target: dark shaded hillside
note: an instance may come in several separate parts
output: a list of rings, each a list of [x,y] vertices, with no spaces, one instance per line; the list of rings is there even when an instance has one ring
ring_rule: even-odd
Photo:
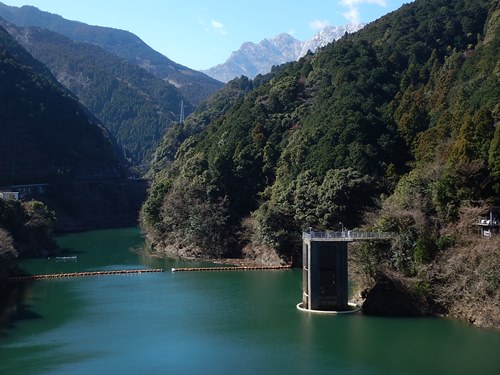
[[[156,250],[190,256],[243,256],[267,261],[277,254],[282,261],[300,259],[300,231],[309,227],[321,230],[369,226],[374,229],[399,233],[390,246],[363,246],[357,255],[357,267],[364,279],[374,282],[382,272],[402,279],[413,278],[412,295],[428,300],[429,311],[455,311],[453,307],[465,302],[471,312],[483,303],[493,306],[500,298],[498,265],[500,261],[492,246],[474,258],[467,258],[467,248],[478,248],[485,239],[474,236],[474,219],[500,200],[500,148],[499,115],[500,89],[498,71],[500,10],[498,1],[471,1],[418,0],[297,62],[278,67],[268,76],[258,78],[248,93],[223,108],[199,134],[188,132],[178,148],[168,137],[162,143],[171,150],[156,155],[170,159],[156,176],[150,196],[143,209],[143,225]],[[481,266],[481,276],[464,272],[460,281],[476,297],[472,303],[453,291],[460,287],[448,268],[457,262],[457,254],[465,255],[459,261]],[[194,113],[190,127],[196,129],[201,113]],[[500,325],[498,310],[491,320]],[[435,298],[438,294],[450,296],[445,300]]]
[[[87,112],[75,98],[52,80],[38,73],[36,69],[42,69],[45,74],[47,69],[41,68],[41,64],[33,59],[14,42],[11,37],[4,29],[0,27],[0,184],[46,181],[59,175],[71,175],[77,173],[82,168],[93,166],[109,167],[119,173],[120,159],[105,129],[95,120],[91,120],[86,116]],[[20,57],[21,61],[14,57],[13,53]],[[33,67],[30,62],[36,62]]]
[[[10,22],[20,26],[36,26],[57,32],[79,42],[85,42],[97,45],[114,54],[132,63],[141,67],[160,78],[174,84],[192,104],[196,105],[210,94],[222,87],[223,83],[215,80],[202,73],[183,66],[172,61],[151,48],[135,35],[127,31],[103,27],[93,26],[79,22],[67,20],[57,15],[41,11],[33,6],[11,7],[0,2],[0,16]]]
[[[19,45],[4,29],[0,27],[0,188],[11,191],[11,185],[34,184],[43,183],[43,189],[30,190],[18,186],[14,188],[24,200],[36,199],[43,202],[57,215],[51,218],[51,225],[57,230],[77,230],[136,225],[140,206],[144,200],[148,181],[125,179],[127,172],[125,162],[121,156],[121,150],[114,146],[112,138],[96,118],[87,111],[67,89],[62,87],[44,66]],[[6,209],[6,214],[0,218],[0,223],[14,239],[13,246],[23,252],[16,233],[20,233],[25,229],[13,230],[19,220]],[[25,230],[29,239],[38,224],[38,220]],[[30,252],[45,248],[36,241],[33,246],[26,246]],[[14,202],[12,207],[29,206],[26,202]]]
[[[127,156],[135,165],[148,164],[152,153],[165,131],[179,116],[181,102],[183,98],[175,87],[140,68],[95,45],[76,42],[59,34],[39,28],[21,28],[5,22],[4,26],[30,53],[48,66],[59,81],[72,91],[106,126],[124,149]],[[188,115],[192,110],[190,104],[185,100],[185,111]]]

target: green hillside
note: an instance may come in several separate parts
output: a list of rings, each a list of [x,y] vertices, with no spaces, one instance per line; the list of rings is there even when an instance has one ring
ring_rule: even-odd
[[[74,41],[56,33],[38,28],[21,28],[8,24],[4,24],[10,34],[34,56],[47,65],[58,80],[73,92],[91,112],[100,119],[116,138],[117,142],[123,147],[126,155],[135,165],[148,164],[152,152],[168,127],[176,120],[178,121],[181,102],[183,98],[175,87],[140,68],[94,45]],[[186,114],[191,112],[191,105],[184,99]]]
[[[205,126],[197,113],[184,129],[184,142],[170,150],[159,149],[156,164],[166,166],[157,173],[150,196],[142,211],[142,224],[156,251],[201,257],[238,256],[286,262],[300,258],[300,232],[310,226],[317,230],[363,227],[399,233],[390,246],[368,246],[358,250],[356,266],[365,280],[376,280],[380,272],[418,279],[416,291],[452,311],[455,305],[449,301],[463,301],[456,295],[445,302],[437,300],[438,288],[450,291],[451,276],[441,269],[459,253],[478,246],[473,224],[478,216],[500,200],[500,131],[498,124],[500,91],[498,65],[499,47],[499,1],[471,1],[417,0],[326,47],[317,53],[276,69],[268,77],[258,77],[249,93],[227,106]],[[461,261],[481,264],[484,277],[469,275],[478,297],[469,307],[482,301],[499,298],[498,239],[492,239],[482,255]],[[169,134],[162,144],[172,148],[176,134]],[[439,283],[431,282],[434,272],[443,275]],[[204,128],[199,134],[189,129]]]
[[[173,124],[167,131],[164,136],[161,144],[155,151],[151,164],[151,169],[149,174],[153,177],[156,172],[160,172],[166,168],[175,158],[176,153],[181,143],[188,138],[205,130],[208,125],[222,115],[238,100],[251,90],[254,86],[259,84],[255,81],[251,81],[246,77],[243,76],[238,79],[234,79],[199,105],[195,113],[188,117],[183,124],[177,123]]]
[[[77,174],[84,168],[93,167],[108,168],[118,175],[120,168],[120,159],[107,132],[71,94],[60,86],[41,63],[33,59],[22,47],[18,45],[4,29],[0,29],[0,184],[44,182],[61,174]]]

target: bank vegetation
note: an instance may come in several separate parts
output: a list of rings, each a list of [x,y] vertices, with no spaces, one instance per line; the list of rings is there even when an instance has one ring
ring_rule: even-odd
[[[22,257],[36,257],[49,255],[56,247],[53,236],[53,228],[55,221],[55,214],[46,207],[43,203],[36,201],[6,201],[0,198],[0,309],[5,301],[9,291],[8,284],[8,278],[16,271],[18,259]]]
[[[499,34],[500,14],[498,1],[471,1],[416,0],[370,24],[355,34],[348,35],[297,62],[275,67],[270,74],[250,80],[244,77],[232,81],[190,117],[167,132],[152,164],[153,184],[141,214],[142,226],[156,253],[182,256],[247,258],[254,261],[301,264],[301,232],[312,226],[315,230],[366,229],[396,232],[397,236],[391,244],[363,244],[354,260],[368,287],[391,284],[415,303],[419,314],[448,314],[461,317],[481,325],[500,326],[497,314],[487,312],[498,310],[499,285],[498,238],[479,238],[477,220],[500,204],[500,94],[498,58],[500,54]],[[482,317],[474,311],[482,304]]]

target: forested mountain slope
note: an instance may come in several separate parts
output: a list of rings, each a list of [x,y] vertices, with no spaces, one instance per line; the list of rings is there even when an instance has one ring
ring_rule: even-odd
[[[83,168],[98,166],[112,170],[118,175],[120,168],[120,159],[108,133],[94,117],[79,103],[77,99],[56,82],[47,69],[13,40],[6,30],[0,27],[0,180],[0,184],[6,184],[44,182],[60,174],[76,174]]]
[[[157,173],[150,196],[143,209],[143,226],[156,249],[182,255],[259,257],[264,261],[299,259],[300,230],[312,227],[318,230],[369,225],[374,228],[398,233],[390,246],[362,248],[357,264],[366,277],[375,278],[383,269],[404,277],[419,277],[417,292],[450,311],[462,302],[468,307],[500,298],[498,239],[492,238],[483,254],[466,251],[476,247],[473,224],[479,213],[498,202],[500,189],[499,69],[499,1],[471,1],[417,0],[310,56],[276,69],[264,79],[259,77],[252,90],[212,119],[204,131],[187,138],[176,150],[164,153],[167,167]],[[483,277],[464,272],[470,279],[460,281],[467,285],[484,285],[474,302],[465,302],[458,297],[440,300],[436,296],[455,287],[446,266],[456,254],[478,254],[474,259],[463,258],[461,262],[480,264]],[[475,211],[474,221],[465,218]],[[164,145],[176,144],[166,138]]]
[[[77,42],[54,32],[36,27],[18,27],[4,22],[3,24],[12,36],[34,56],[45,64],[63,85],[68,88],[100,119],[116,138],[119,144],[124,148],[125,154],[135,165],[148,164],[152,153],[165,131],[174,121],[178,121],[181,103],[184,99],[186,113],[190,114],[192,107],[174,86],[138,67],[95,45]]]
[[[172,61],[150,47],[135,35],[127,31],[103,27],[89,25],[79,22],[67,20],[58,15],[42,11],[32,6],[14,7],[0,3],[0,16],[10,22],[19,26],[38,26],[64,35],[75,41],[94,44],[132,63],[141,67],[160,78],[166,80],[180,89],[182,93],[192,104],[196,105],[210,94],[222,87],[222,83],[202,73],[183,66]]]
[[[222,115],[241,98],[259,84],[258,80],[251,81],[247,77],[243,76],[231,81],[221,89],[212,95],[198,106],[196,112],[189,116],[183,124],[177,123],[173,124],[166,132],[161,145],[156,149],[151,163],[150,176],[152,177],[156,173],[162,173],[166,168],[174,159],[177,151],[182,142],[188,138],[204,131],[208,125]]]

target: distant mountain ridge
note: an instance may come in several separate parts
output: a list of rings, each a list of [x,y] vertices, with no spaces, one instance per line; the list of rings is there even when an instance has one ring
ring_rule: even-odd
[[[263,40],[258,44],[247,42],[242,45],[239,50],[233,52],[229,58],[224,63],[203,71],[206,74],[222,82],[227,82],[234,78],[244,75],[250,78],[254,78],[257,74],[264,74],[269,73],[273,65],[280,65],[284,63],[297,60],[308,53],[308,51],[314,52],[319,48],[323,47],[335,40],[340,38],[347,33],[353,33],[364,27],[364,24],[355,25],[351,24],[340,26],[330,26],[326,27],[309,40],[301,41],[286,33],[280,34],[272,38]]]
[[[328,26],[316,34],[310,39],[302,43],[302,50],[299,57],[303,56],[309,51],[316,52],[319,48],[323,47],[347,34],[353,33],[363,28],[367,24],[348,24],[341,26]]]
[[[62,34],[76,41],[89,43],[97,45],[114,54],[132,63],[141,67],[160,78],[166,80],[176,86],[192,104],[196,105],[213,92],[222,87],[222,83],[198,71],[193,70],[172,61],[150,47],[138,37],[130,32],[106,27],[94,26],[75,21],[67,20],[58,15],[42,11],[35,7],[31,6],[15,7],[6,5],[0,2],[0,17],[18,26],[38,26]]]

